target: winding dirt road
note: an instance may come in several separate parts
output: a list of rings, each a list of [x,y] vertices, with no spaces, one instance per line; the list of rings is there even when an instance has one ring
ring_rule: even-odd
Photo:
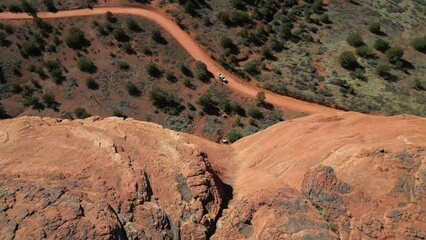
[[[254,86],[249,84],[244,80],[235,75],[230,73],[226,70],[210,57],[208,53],[201,47],[167,15],[156,8],[144,5],[138,5],[138,7],[98,7],[91,9],[81,9],[60,11],[56,13],[46,12],[39,12],[37,15],[41,18],[62,18],[101,15],[109,11],[115,14],[127,14],[140,16],[149,19],[162,27],[166,31],[196,60],[204,62],[212,73],[216,76],[220,73],[224,74],[229,79],[228,87],[243,95],[255,98],[257,93],[261,91],[265,92],[266,97],[266,101],[284,110],[288,110],[309,113],[334,113],[340,111],[335,109],[317,104],[311,103],[280,95]],[[19,19],[31,19],[33,17],[25,13],[16,13],[4,12],[0,14],[0,19],[6,20]]]

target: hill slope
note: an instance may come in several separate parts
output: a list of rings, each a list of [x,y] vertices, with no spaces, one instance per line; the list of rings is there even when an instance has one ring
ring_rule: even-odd
[[[219,145],[197,137],[164,129],[154,124],[116,118],[91,118],[75,121],[28,117],[0,121],[0,164],[1,170],[0,235],[2,239],[47,237],[48,239],[84,237],[94,239],[159,238],[188,237],[220,239],[268,238],[299,239],[309,237],[317,239],[358,238],[381,238],[390,237],[412,239],[425,237],[426,171],[425,167],[426,120],[410,116],[374,117],[352,113],[340,113],[333,115],[313,115],[279,124],[230,145]]]

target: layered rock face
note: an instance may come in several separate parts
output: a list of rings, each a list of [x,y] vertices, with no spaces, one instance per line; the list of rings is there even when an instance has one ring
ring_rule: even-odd
[[[1,122],[0,133],[1,170],[0,179],[0,239],[167,239],[188,238],[205,239],[214,232],[215,223],[223,203],[219,190],[222,184],[219,179],[215,178],[207,160],[207,155],[196,146],[187,142],[177,133],[163,129],[156,125],[128,120],[91,118],[84,121],[69,122],[52,119],[21,118]]]
[[[0,239],[425,239],[426,232],[426,120],[409,116],[375,117],[352,113],[342,113],[335,115],[314,115],[278,124],[264,131],[243,139],[232,145],[219,145],[193,136],[164,129],[157,125],[128,119],[112,118],[101,119],[94,117],[84,120],[74,121],[29,117],[0,121]]]

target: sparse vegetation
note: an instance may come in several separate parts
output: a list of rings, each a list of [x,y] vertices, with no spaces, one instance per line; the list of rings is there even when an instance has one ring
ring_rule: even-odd
[[[237,130],[233,129],[228,133],[228,139],[230,143],[234,143],[235,142],[243,137],[241,133]]]

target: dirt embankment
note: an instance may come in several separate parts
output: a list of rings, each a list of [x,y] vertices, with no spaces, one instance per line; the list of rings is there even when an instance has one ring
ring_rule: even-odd
[[[0,121],[0,239],[69,239],[78,237],[92,239],[166,238],[227,239],[327,239],[372,238],[421,239],[426,236],[425,206],[426,202],[426,120],[410,116],[375,117],[352,113],[341,113],[332,115],[314,115],[278,124],[259,133],[241,140],[232,145],[219,145],[197,137],[167,130],[155,124],[115,118],[92,118],[76,121],[59,120],[47,118],[27,117]]]

